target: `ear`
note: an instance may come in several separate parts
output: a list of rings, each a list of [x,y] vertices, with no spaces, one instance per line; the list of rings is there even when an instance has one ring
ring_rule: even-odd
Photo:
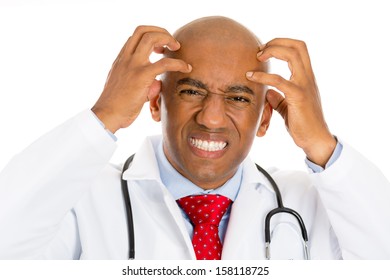
[[[158,123],[161,119],[161,82],[156,80],[155,81],[153,85],[152,83],[151,89],[149,92],[149,105],[152,118]]]
[[[149,102],[149,104],[151,115],[154,121],[159,122],[161,119],[161,94],[159,93],[151,98]]]
[[[268,129],[272,115],[273,111],[272,106],[268,103],[270,102],[265,101],[262,117],[260,124],[260,125],[256,134],[256,136],[261,137],[265,135]]]

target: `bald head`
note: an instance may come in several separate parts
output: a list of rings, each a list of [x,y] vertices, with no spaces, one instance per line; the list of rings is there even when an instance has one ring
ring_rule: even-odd
[[[179,41],[184,41],[193,39],[200,40],[210,40],[222,43],[229,41],[241,42],[250,45],[258,49],[260,43],[254,34],[245,27],[239,23],[229,18],[218,16],[214,16],[212,17],[206,17],[198,19],[189,23],[182,27],[174,33],[174,37]]]
[[[253,60],[256,60],[256,55],[259,50],[261,43],[259,40],[251,31],[241,24],[229,18],[218,16],[214,16],[210,17],[206,17],[195,20],[185,25],[176,31],[173,36],[180,42],[181,46],[180,50],[176,52],[166,52],[164,56],[176,58],[182,58],[182,53],[189,50],[195,50],[203,49],[208,53],[223,53],[228,57],[232,57],[238,55],[243,52],[245,52],[251,56]],[[267,68],[267,64],[263,64],[259,67],[265,71]]]

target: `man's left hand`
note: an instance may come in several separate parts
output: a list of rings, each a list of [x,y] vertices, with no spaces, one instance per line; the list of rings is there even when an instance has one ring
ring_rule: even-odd
[[[303,149],[309,160],[321,166],[325,166],[332,154],[337,143],[334,137],[330,132],[324,118],[319,93],[315,79],[306,45],[304,42],[291,39],[283,39],[279,38],[270,41],[262,47],[258,55],[258,61],[264,62],[271,58],[274,58],[286,61],[291,72],[291,76],[288,81],[279,75],[262,72],[249,72],[247,76],[249,80],[274,87],[285,95],[283,96],[275,90],[271,89],[267,90],[267,100],[273,108],[283,117],[286,127],[297,146]]]

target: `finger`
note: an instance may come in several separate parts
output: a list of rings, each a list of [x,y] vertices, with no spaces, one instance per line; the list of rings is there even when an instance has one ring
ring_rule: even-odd
[[[148,101],[151,100],[153,100],[161,91],[161,81],[155,79],[152,83],[149,89],[149,91],[147,97]]]
[[[277,110],[280,106],[283,101],[284,101],[284,97],[278,92],[272,89],[270,89],[267,91],[266,98],[268,102],[274,110]]]
[[[157,46],[159,47],[155,47],[153,51],[154,52],[158,54],[163,54],[165,49],[165,47],[161,46]]]
[[[188,73],[192,71],[192,66],[184,61],[179,59],[167,58],[163,58],[149,66],[149,69],[151,73],[156,76],[169,71],[176,71],[186,73]]]
[[[166,46],[169,50],[174,45],[179,43],[169,34],[158,32],[149,32],[144,34],[142,38],[133,55],[134,59],[139,62],[148,61],[149,57],[154,50],[160,50]]]
[[[286,47],[293,48],[299,51],[301,57],[305,66],[310,66],[310,70],[311,68],[311,62],[306,43],[302,41],[293,39],[283,38],[277,38],[270,41],[266,44],[266,46],[270,46],[277,45]]]
[[[291,94],[293,94],[293,92],[297,92],[297,86],[293,83],[292,82],[285,79],[279,75],[262,72],[255,72],[251,71],[246,73],[246,76],[248,80],[265,85],[271,86],[274,87],[285,94],[287,96]]]
[[[279,59],[287,62],[291,73],[291,80],[295,80],[299,82],[306,78],[306,70],[299,52],[296,49],[282,46],[268,46],[261,52],[259,57],[258,55],[258,61],[264,62],[271,58]]]
[[[133,34],[126,43],[125,45],[126,49],[126,54],[129,55],[133,54],[136,50],[138,46],[144,35],[145,34],[151,32],[159,33],[163,33],[171,36],[167,30],[166,29],[155,26],[138,26],[135,30]],[[168,47],[172,49],[172,50],[176,50],[181,47],[180,46],[180,45],[175,39]]]
[[[282,117],[282,118],[286,120],[288,105],[285,99],[281,94],[276,91],[272,89],[271,89],[267,91],[266,98],[268,102],[272,107],[273,109],[279,113]]]
[[[288,62],[289,67],[293,77],[302,78],[308,76],[313,79],[314,75],[312,68],[309,55],[307,49],[306,44],[302,41],[295,40],[291,39],[274,39],[263,46],[258,54],[258,59],[261,61],[265,61],[272,57],[283,60]],[[299,77],[299,73],[304,74],[300,77]],[[294,66],[296,71],[294,72]]]

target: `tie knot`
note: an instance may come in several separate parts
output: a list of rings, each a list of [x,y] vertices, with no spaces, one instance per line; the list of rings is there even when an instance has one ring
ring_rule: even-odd
[[[180,206],[186,213],[191,221],[195,225],[206,224],[210,224],[218,226],[222,217],[231,203],[232,201],[228,198],[224,196],[220,195],[192,195],[176,200]]]

